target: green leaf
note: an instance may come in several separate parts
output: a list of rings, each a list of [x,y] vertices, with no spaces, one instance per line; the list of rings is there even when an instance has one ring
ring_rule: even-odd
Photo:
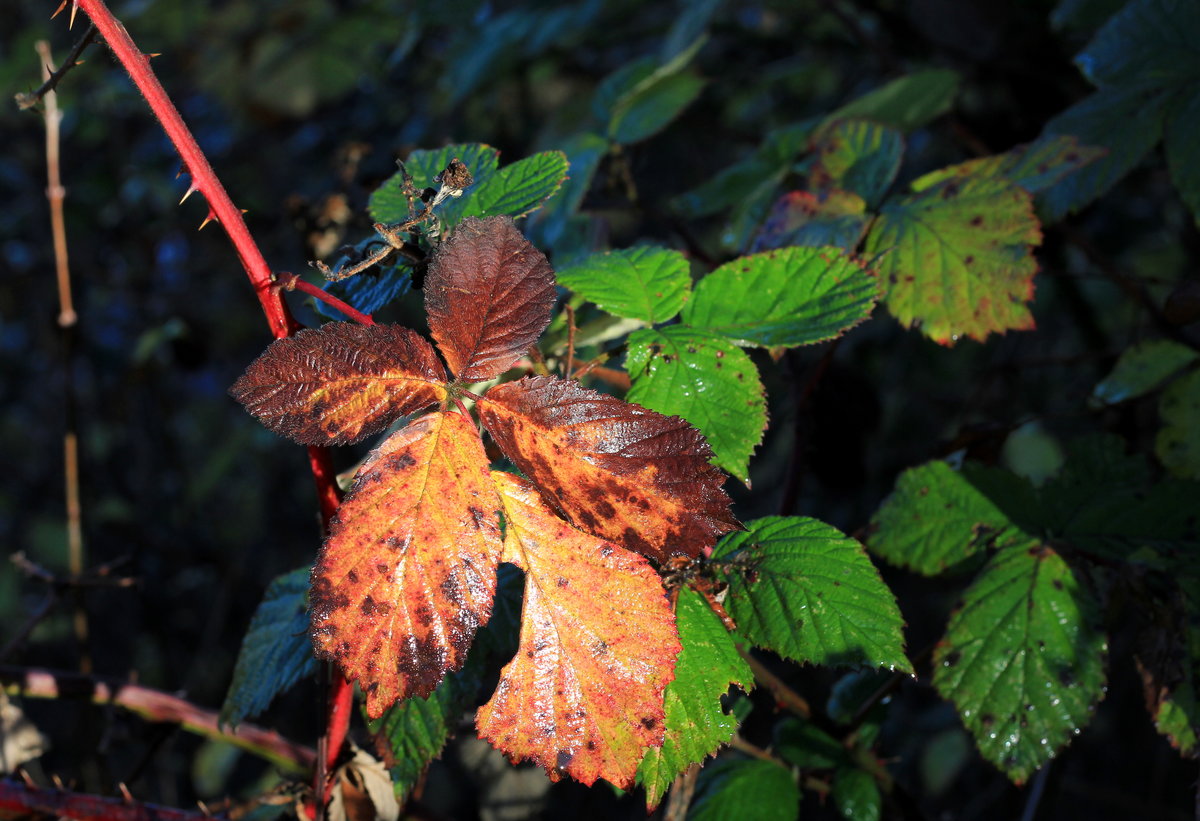
[[[1098,627],[1099,608],[1089,587],[1081,583],[1053,548],[1030,541],[1027,545],[1009,547],[997,553],[966,592],[963,605],[953,614],[945,637],[934,652],[934,684],[937,690],[956,705],[963,721],[984,756],[1020,784],[1064,746],[1088,722],[1092,710],[1103,694],[1105,639]]]
[[[809,189],[815,192],[849,191],[859,195],[870,209],[877,208],[897,174],[904,151],[904,138],[900,131],[864,120],[841,120],[822,130],[815,146],[815,156],[809,174]]]
[[[842,818],[852,821],[877,821],[881,817],[882,805],[882,796],[875,780],[870,774],[860,769],[851,767],[843,767],[836,772],[832,783],[831,796],[834,804]]]
[[[687,817],[688,821],[726,821],[731,818],[740,821],[795,821],[799,810],[800,792],[790,772],[772,761],[757,759],[746,760],[726,759],[711,764],[700,771],[695,792]]]
[[[1156,452],[1160,460],[1172,474],[1183,478],[1200,479],[1200,371],[1193,371],[1174,382],[1163,392],[1159,404],[1159,414],[1163,424],[1156,439]]]
[[[1026,303],[1033,297],[1033,277],[1038,267],[1031,249],[1042,241],[1038,223],[1033,214],[1030,193],[1003,179],[971,177],[944,180],[922,190],[922,179],[914,183],[915,194],[886,204],[866,236],[864,252],[868,258],[878,258],[877,267],[887,290],[884,300],[890,312],[906,327],[919,326],[922,332],[939,343],[949,345],[966,335],[981,341],[993,332],[1032,329],[1034,322]]]
[[[1043,133],[1047,135],[1072,135],[1083,145],[1099,147],[1109,151],[1106,155],[1040,193],[1038,200],[1038,210],[1048,222],[1057,221],[1089,204],[1104,193],[1142,161],[1162,136],[1166,102],[1165,95],[1143,86],[1107,88],[1093,94],[1061,113],[1046,124]]]
[[[256,715],[266,709],[274,698],[300,680],[316,673],[318,669],[308,632],[309,622],[306,599],[310,572],[306,566],[278,577],[270,583],[245,635],[234,670],[233,679],[220,712],[220,722],[235,727],[245,718]]]
[[[693,764],[702,761],[731,739],[737,727],[737,719],[722,708],[721,699],[733,684],[748,692],[753,686],[753,674],[737,650],[734,640],[719,617],[711,609],[702,595],[685,586],[679,589],[675,612],[682,649],[676,662],[675,676],[664,692],[665,738],[661,748],[649,748],[639,767],[637,781],[646,787],[648,810],[656,807],[676,776]]]
[[[959,472],[944,462],[937,461],[904,471],[898,479],[894,490],[873,517],[867,543],[871,551],[891,563],[927,575],[935,575],[989,547],[1009,545],[1028,538],[991,496],[1008,497],[1007,508],[1035,508],[1030,487],[1018,477],[1005,471],[966,464]]]
[[[726,263],[702,279],[695,288],[692,300],[683,307],[682,322],[718,333],[743,346],[777,347],[810,344],[834,338],[869,317],[877,298],[877,280],[840,249],[791,247],[752,255]]]
[[[642,141],[661,131],[698,97],[705,84],[704,80],[690,71],[657,77],[618,102],[608,123],[607,132],[610,139],[617,143],[626,145]]]
[[[776,724],[774,732],[773,749],[788,762],[803,769],[828,769],[851,763],[850,756],[843,744],[808,721],[794,717],[789,717]]]
[[[839,119],[858,118],[870,120],[908,133],[923,126],[950,109],[957,94],[960,79],[956,71],[935,69],[917,72],[897,79],[843,106],[828,116],[827,123]]]
[[[911,672],[912,668],[903,651],[902,620],[894,598],[859,543],[820,521],[801,517],[768,517],[747,523],[747,530],[725,536],[714,549],[712,559],[719,562],[730,587],[724,604],[744,637],[755,644],[798,662],[832,666],[873,666]]]
[[[626,366],[633,384],[625,399],[669,416],[681,416],[702,432],[714,452],[713,462],[745,483],[749,482],[748,465],[751,454],[761,442],[767,419],[764,389],[757,370],[747,354],[723,337],[683,325],[675,325],[656,330],[639,330],[629,336]]]
[[[1052,186],[1065,177],[1106,155],[1105,149],[1080,145],[1073,136],[1045,136],[1032,143],[1014,148],[1002,154],[979,158],[955,165],[924,175],[913,186],[913,190],[922,190],[946,179],[968,177],[1007,179],[1031,193],[1037,193]]]
[[[1156,727],[1182,755],[1193,757],[1200,748],[1200,629],[1195,606],[1191,603],[1189,612],[1178,613],[1176,618],[1168,617],[1140,635],[1136,660],[1143,682],[1147,704]]]
[[[691,294],[690,266],[686,258],[677,251],[646,246],[595,254],[556,273],[560,285],[580,294],[603,310],[621,317],[639,319],[651,324],[667,321],[678,313]]]
[[[417,188],[437,187],[433,180],[456,157],[466,164],[475,181],[459,198],[448,200],[438,208],[438,214],[447,226],[454,226],[467,216],[488,216],[505,215],[517,218],[528,214],[557,192],[567,176],[568,164],[565,154],[559,151],[542,152],[497,169],[499,152],[489,146],[478,144],[460,144],[433,151],[413,151],[405,164]],[[408,218],[407,202],[400,192],[402,172],[398,172],[371,195],[369,211],[377,221],[394,223]]]
[[[1136,343],[1121,354],[1110,374],[1094,388],[1092,395],[1098,404],[1114,404],[1142,396],[1156,389],[1164,382],[1180,370],[1200,358],[1196,351],[1180,343],[1165,339],[1155,339]]]

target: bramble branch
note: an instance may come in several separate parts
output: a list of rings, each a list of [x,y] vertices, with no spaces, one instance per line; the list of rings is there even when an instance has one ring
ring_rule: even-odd
[[[32,92],[14,94],[16,103],[21,110],[26,110],[34,106],[44,97],[55,89],[63,77],[72,69],[81,63],[79,58],[84,50],[95,38],[97,31],[95,24],[89,24],[87,29],[79,40],[75,43],[62,64],[58,69],[50,71],[40,87]]]
[[[0,813],[7,817],[26,817],[41,816],[74,819],[109,819],[116,821],[201,821],[212,819],[207,812],[181,810],[132,801],[127,797],[103,797],[54,789],[48,790],[38,788],[34,785],[6,779],[0,782]]]

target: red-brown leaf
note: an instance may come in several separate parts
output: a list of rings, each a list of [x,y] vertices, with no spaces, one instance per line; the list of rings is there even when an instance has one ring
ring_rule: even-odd
[[[430,261],[425,284],[426,305],[429,327],[453,374],[462,381],[487,380],[505,371],[534,344],[548,324],[556,294],[553,270],[545,256],[523,237],[509,217],[467,218],[456,228],[454,234],[440,245]]]
[[[663,691],[672,678],[680,647],[673,615],[659,578],[644,558],[570,527],[549,508],[531,482],[510,474],[492,473],[500,494],[507,526],[502,560],[519,565],[527,574],[520,640],[517,656],[503,669],[495,695],[477,712],[478,733],[514,760],[529,759],[546,768],[553,779],[564,773],[590,786],[598,777],[629,790],[646,748],[661,745],[664,737]]]
[[[334,660],[348,678],[357,679],[366,695],[368,715],[377,717],[398,698],[428,695],[449,671],[461,667],[476,631],[490,617],[496,582],[495,569],[501,549],[498,521],[499,499],[490,478],[482,442],[470,421],[457,413],[434,413],[421,417],[388,438],[361,467],[351,491],[338,510],[311,578],[312,633],[318,655]]]
[[[347,322],[330,322],[317,329],[302,330],[293,337],[275,340],[232,386],[229,392],[269,429],[304,445],[351,444],[383,429],[398,418],[446,398],[445,372],[432,346],[415,332],[396,325],[365,326]]]
[[[708,462],[713,456],[702,435],[688,423],[581,387],[578,383],[546,377],[532,377],[494,387],[478,402],[483,423],[508,458],[540,488],[545,498],[571,522],[588,532],[661,561],[673,555],[696,556],[724,533],[742,527],[730,512],[730,501],[721,488],[724,476]]]

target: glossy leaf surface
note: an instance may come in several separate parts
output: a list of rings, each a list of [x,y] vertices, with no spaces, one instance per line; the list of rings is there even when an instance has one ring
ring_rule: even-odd
[[[520,643],[515,657],[502,671],[495,695],[477,713],[479,734],[514,760],[532,760],[555,777],[565,773],[589,786],[599,777],[628,790],[647,747],[661,744],[664,737],[663,690],[671,679],[680,647],[672,613],[658,576],[644,558],[570,527],[551,510],[532,483],[511,474],[494,472],[492,476],[502,500],[506,529],[503,559],[526,571],[526,581]]]
[[[945,637],[934,652],[934,686],[955,704],[963,721],[984,756],[1017,782],[1022,782],[1066,744],[1090,719],[1091,710],[1103,695],[1105,639],[1098,627],[1099,609],[1091,591],[1051,547],[1031,542],[999,551],[964,595],[963,606],[952,615]]]
[[[890,312],[906,327],[917,327],[934,341],[949,345],[965,335],[981,341],[992,333],[1032,329],[1034,322],[1027,304],[1033,297],[1033,277],[1038,267],[1031,250],[1042,240],[1039,225],[1033,213],[1030,193],[1005,179],[974,176],[944,180],[925,188],[917,179],[912,195],[886,203],[865,238],[864,253],[876,261],[886,290],[885,302]]]
[[[740,345],[772,347],[809,344],[833,338],[869,317],[878,296],[877,280],[839,249],[794,247],[747,256],[722,265],[697,284],[691,301],[683,308],[682,322],[725,336]]]
[[[638,768],[637,780],[646,788],[648,809],[656,807],[675,778],[693,763],[702,761],[731,739],[737,727],[737,720],[722,708],[721,699],[733,684],[748,692],[753,686],[753,674],[738,652],[732,636],[701,594],[686,586],[679,589],[675,609],[676,623],[682,648],[675,667],[675,678],[667,686],[664,697],[665,717],[665,736],[661,748],[648,749]]]
[[[308,619],[306,600],[309,581],[309,569],[305,567],[277,577],[269,585],[244,637],[235,667],[231,684],[220,714],[220,722],[235,727],[245,718],[254,716],[266,709],[276,696],[284,692],[301,679],[315,674],[318,668],[307,633]]]
[[[496,583],[495,570],[501,548],[497,511],[499,503],[487,472],[487,459],[474,425],[458,413],[435,413],[421,417],[388,438],[359,469],[354,486],[338,510],[312,576],[312,633],[319,654],[336,662],[348,679],[357,680],[367,697],[367,713],[375,719],[398,698],[429,695],[446,673],[462,665],[478,627],[489,620]]]
[[[629,336],[626,366],[633,384],[625,399],[629,401],[670,416],[680,416],[700,429],[713,451],[715,464],[747,483],[750,456],[761,442],[767,419],[764,391],[757,369],[746,353],[721,336],[679,324],[656,330],[638,330]]]
[[[689,424],[581,387],[578,383],[543,377],[532,377],[496,386],[478,404],[483,424],[508,458],[534,482],[557,511],[583,530],[660,561],[677,554],[696,556],[723,534],[740,526],[731,514],[720,471],[708,463],[713,454],[700,433]]]
[[[652,324],[669,320],[677,314],[691,293],[690,265],[679,251],[644,246],[623,250],[590,255],[578,263],[559,271],[557,278],[559,284],[583,296],[605,311],[623,317],[643,320]]]
[[[349,444],[382,430],[395,420],[445,398],[444,371],[433,348],[415,332],[395,325],[364,326],[354,323],[327,323],[319,328],[301,330],[294,336],[274,341],[230,388],[230,394],[271,431],[306,445]]]
[[[754,644],[799,662],[836,666],[872,666],[904,671],[913,670],[903,651],[902,620],[894,598],[859,543],[818,520],[796,517],[768,517],[749,522],[746,531],[723,538],[712,553],[730,587],[724,604],[742,635]]]
[[[511,366],[536,341],[549,322],[549,314],[556,296],[554,274],[545,256],[528,242],[507,217],[465,220],[448,240],[440,245],[430,261],[425,290],[429,327],[455,378],[466,381],[479,381],[495,377]]]

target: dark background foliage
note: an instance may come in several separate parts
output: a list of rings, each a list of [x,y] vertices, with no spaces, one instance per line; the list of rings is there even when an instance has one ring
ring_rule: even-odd
[[[214,226],[195,232],[206,211],[198,196],[179,207],[178,159],[128,80],[102,48],[93,46],[60,89],[68,230],[80,323],[77,353],[68,363],[60,342],[45,189],[42,118],[0,107],[5,149],[0,156],[0,345],[4,470],[0,495],[0,540],[51,569],[65,564],[61,447],[68,367],[77,394],[87,562],[124,560],[138,587],[88,594],[95,671],[182,693],[200,705],[219,706],[248,620],[272,577],[311,562],[320,539],[304,452],[263,430],[225,395],[228,387],[268,340],[265,324],[225,237]],[[457,141],[487,141],[510,162],[587,128],[592,95],[602,78],[634,58],[654,52],[688,3],[283,0],[143,1],[113,4],[173,95],[274,268],[294,271],[369,232],[365,198],[409,150]],[[1200,237],[1156,156],[1093,208],[1046,232],[1034,308],[1039,330],[943,349],[878,313],[824,360],[828,347],[794,350],[775,365],[762,357],[772,424],[751,468],[755,491],[733,488],[741,519],[785,511],[817,517],[853,534],[861,529],[904,467],[963,449],[982,461],[1036,459],[1048,436],[1094,429],[1118,431],[1144,450],[1153,437],[1153,407],[1137,403],[1097,415],[1083,401],[1120,351],[1149,328],[1145,312],[1093,263],[1101,257],[1138,278],[1159,297],[1198,262]],[[686,250],[707,265],[723,261],[719,219],[683,220],[668,202],[754,148],[769,128],[823,113],[916,67],[952,67],[964,78],[954,111],[910,136],[905,176],[1032,140],[1048,119],[1090,91],[1071,59],[1115,2],[1074,3],[1052,28],[1053,2],[791,0],[718,4],[697,65],[708,84],[696,102],[657,136],[604,158],[583,204],[590,248],[623,247],[647,238]],[[1134,638],[1115,624],[1110,689],[1092,724],[1055,764],[1037,818],[1189,818],[1195,773],[1151,727],[1127,646]],[[106,710],[57,702],[25,705],[54,746],[39,766],[101,793],[125,780],[138,797],[174,805],[253,789],[265,767],[179,733]],[[891,701],[880,747],[900,784],[887,812],[902,818],[1016,818],[1031,796],[977,757],[952,708],[919,681],[904,684]],[[644,817],[639,802],[562,783],[542,798],[544,775],[523,769],[519,787],[495,786],[506,767],[465,733],[429,774],[424,800],[446,816],[465,817],[515,801],[500,817],[521,817],[524,809]],[[7,2],[0,44],[0,87],[12,94],[38,85],[34,40],[48,38],[61,59],[75,36],[49,17],[54,2]],[[964,579],[926,579],[884,567],[909,626],[909,648],[921,674]],[[59,608],[5,662],[73,669],[79,656],[67,608]],[[304,684],[258,720],[306,743],[319,733],[318,687]],[[7,566],[0,573],[0,621],[13,633],[41,601],[44,590]],[[838,673],[778,666],[799,691],[820,704]],[[769,695],[758,693],[745,736],[769,744],[773,713]],[[811,791],[803,808],[806,818],[832,816]],[[298,317],[316,323],[310,309],[295,298]]]

